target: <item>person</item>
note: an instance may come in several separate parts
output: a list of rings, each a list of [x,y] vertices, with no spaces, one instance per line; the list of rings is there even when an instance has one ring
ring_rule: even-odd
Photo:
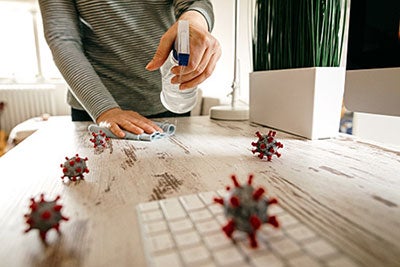
[[[90,1],[86,0],[38,0],[42,16],[45,37],[57,66],[69,87],[67,101],[71,108],[72,121],[92,120],[97,123],[106,122],[114,134],[121,138],[125,135],[122,129],[138,134],[162,131],[150,118],[159,117],[180,116],[166,110],[160,101],[161,83],[160,68],[169,55],[177,33],[177,20],[188,20],[190,27],[190,53],[189,65],[184,68],[177,66],[172,69],[173,74],[172,83],[179,83],[182,90],[199,85],[211,75],[221,54],[220,42],[211,34],[214,22],[213,8],[210,0],[129,0]]]

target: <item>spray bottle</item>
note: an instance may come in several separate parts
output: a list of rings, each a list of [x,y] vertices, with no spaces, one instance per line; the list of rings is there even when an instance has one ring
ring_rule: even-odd
[[[165,62],[160,69],[162,78],[162,89],[160,96],[161,101],[165,108],[175,113],[182,114],[191,111],[196,104],[198,91],[197,87],[181,90],[179,88],[179,84],[172,84],[171,79],[175,75],[171,73],[171,68],[175,66],[187,66],[189,61],[190,52],[189,33],[189,22],[184,20],[178,20],[178,27],[177,36],[175,41],[174,48]]]

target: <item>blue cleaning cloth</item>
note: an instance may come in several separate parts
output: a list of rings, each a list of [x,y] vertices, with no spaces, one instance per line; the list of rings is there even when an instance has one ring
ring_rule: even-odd
[[[125,132],[125,137],[123,138],[122,139],[132,140],[143,141],[151,141],[161,139],[169,136],[174,134],[175,133],[176,125],[165,122],[153,122],[156,124],[163,130],[163,132],[159,132],[157,131],[150,134],[145,133],[137,135],[123,130],[124,134]],[[107,127],[100,126],[96,124],[92,124],[88,126],[88,130],[91,132],[99,133],[99,131],[101,131],[105,133],[107,137],[112,138],[121,139],[115,135],[111,132],[111,130]]]

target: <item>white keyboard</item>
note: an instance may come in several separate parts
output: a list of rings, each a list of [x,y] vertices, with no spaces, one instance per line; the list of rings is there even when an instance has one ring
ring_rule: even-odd
[[[157,267],[174,267],[185,266],[196,267],[227,266],[231,267],[238,266],[268,267],[289,266],[302,266],[311,267],[315,266],[342,267],[349,267],[358,266],[354,261],[332,244],[317,234],[278,205],[271,205],[268,210],[269,215],[276,215],[281,228],[274,228],[268,224],[264,224],[257,232],[258,248],[251,248],[246,234],[236,230],[233,235],[235,241],[230,240],[221,229],[227,221],[223,213],[223,207],[213,201],[214,197],[222,196],[226,193],[225,189],[217,192],[206,192],[138,204],[137,210],[143,245],[148,266]]]

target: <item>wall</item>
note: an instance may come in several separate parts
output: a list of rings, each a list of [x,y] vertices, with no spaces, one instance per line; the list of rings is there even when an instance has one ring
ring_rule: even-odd
[[[233,79],[234,45],[234,10],[235,0],[212,0],[215,14],[215,26],[212,33],[220,42],[222,49],[222,55],[212,76],[200,85],[204,92],[204,96],[219,97],[223,102],[230,103],[230,98],[226,96],[231,92],[231,87]],[[237,49],[239,62],[238,66],[240,81],[240,99],[248,102],[248,78],[250,70],[250,26],[249,13],[252,0],[243,0],[239,2],[240,10],[238,40],[238,45]]]

